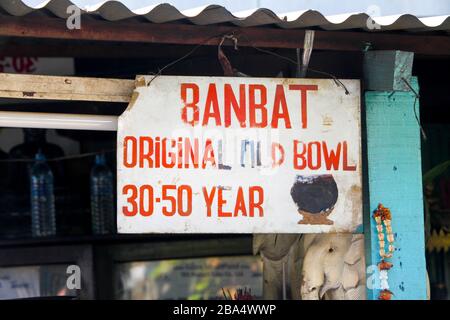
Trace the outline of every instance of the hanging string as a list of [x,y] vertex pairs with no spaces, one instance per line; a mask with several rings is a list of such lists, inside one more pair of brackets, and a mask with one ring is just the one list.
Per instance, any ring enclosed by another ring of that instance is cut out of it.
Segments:
[[[238,38],[234,34],[224,33],[224,34],[213,36],[204,40],[203,42],[198,44],[191,50],[181,57],[169,63],[164,66],[152,77],[147,86],[150,86],[153,81],[162,74],[163,71],[186,59],[196,52],[199,48],[205,45],[213,39],[222,38],[218,46],[220,47],[226,39],[232,40],[235,49],[237,49],[238,42]],[[243,36],[252,48],[260,52],[271,55],[280,59],[282,59],[291,63],[298,67],[299,67],[298,62],[290,58],[265,49],[260,48],[252,44],[252,43],[245,34],[241,34],[238,36]],[[346,86],[335,76],[333,74],[318,70],[313,69],[308,67],[308,71],[318,74],[324,75],[333,79],[333,80],[338,87],[342,87],[344,90],[346,95],[350,94],[350,93]]]
[[[295,60],[285,56],[281,55],[269,50],[260,48],[252,44],[250,40],[246,35],[242,34],[241,36],[243,36],[250,45],[251,47],[260,52],[265,53],[284,60],[293,64],[298,68],[302,67],[298,64],[300,63]],[[314,73],[324,75],[329,77],[333,79],[335,83],[338,87],[342,87],[344,90],[346,95],[350,94],[349,90],[346,87],[337,77],[330,73],[313,69],[309,67],[308,66],[308,71],[310,71]]]
[[[57,161],[69,160],[82,158],[91,157],[102,154],[109,153],[115,153],[117,149],[111,149],[107,150],[95,152],[92,152],[79,154],[64,156],[52,158],[48,158],[46,161],[48,162]],[[0,159],[0,163],[12,163],[19,162],[30,163],[35,162],[35,158],[21,158],[13,159],[15,158],[10,158],[8,159]]]
[[193,54],[201,47],[205,45],[210,41],[217,38],[222,37],[224,37],[228,34],[224,33],[222,34],[213,36],[206,39],[202,42],[198,44],[191,50],[181,57],[171,62],[164,66],[156,73],[154,75],[147,85],[148,86],[158,77],[162,74],[163,71],[172,66],[183,60],[184,60]]
[[415,118],[419,126],[421,133],[422,136],[425,141],[427,140],[427,137],[425,132],[422,126],[419,118],[417,114],[416,108],[417,100],[421,98],[420,97],[418,93],[404,77],[401,77],[402,80],[413,93],[415,96],[413,107]]

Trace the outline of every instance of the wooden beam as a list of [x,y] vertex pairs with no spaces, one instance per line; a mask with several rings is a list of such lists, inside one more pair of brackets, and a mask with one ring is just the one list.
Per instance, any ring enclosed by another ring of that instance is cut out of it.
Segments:
[[[86,16],[82,21],[80,30],[70,30],[66,28],[65,20],[59,18],[28,16],[26,18],[3,15],[0,19],[0,36],[38,38],[47,38],[73,40],[85,40],[131,42],[202,45],[217,45],[223,35],[232,33],[236,35],[240,46],[250,46],[280,48],[298,48],[303,46],[305,30],[264,27],[251,27],[243,28],[235,26],[213,25],[203,26],[184,24],[160,24],[137,22],[95,20]],[[383,32],[358,32],[324,31],[317,30],[315,34],[314,49],[327,50],[362,51],[369,42],[374,50],[397,50],[410,51],[421,54],[440,55],[450,55],[450,36],[399,34]],[[227,40],[225,44],[232,45]]]
[[[365,212],[366,262],[370,278],[368,284],[375,285],[368,288],[367,298],[377,300],[381,289],[377,264],[380,262],[378,232],[372,214],[379,202],[392,211],[392,228],[394,235],[394,244],[395,250],[392,258],[386,259],[394,264],[388,272],[390,291],[394,293],[393,299],[398,300],[412,299],[417,300],[427,299],[426,285],[427,281],[425,254],[423,195],[422,189],[421,154],[421,142],[420,129],[414,113],[418,111],[419,102],[415,103],[415,94],[411,92],[391,91],[367,91],[365,95],[366,111],[368,184],[369,194],[369,212]],[[412,77],[412,86],[418,92],[417,78]],[[385,240],[386,253],[389,243]],[[413,109],[414,104],[418,110]]]
[[0,73],[0,98],[38,99],[49,100],[64,100],[87,101],[116,102],[128,102],[130,99],[135,86],[134,80],[110,79],[99,78],[73,77],[50,76],[28,75]]
[[[103,41],[105,42],[77,40],[71,41],[52,39],[41,39],[10,37],[4,39],[0,47],[0,56],[25,56],[48,57],[64,57],[87,58],[93,58],[97,57],[104,58],[123,58],[132,59],[136,58],[147,59],[175,59],[186,54],[192,50],[192,46],[188,45],[166,45],[153,43],[115,42]],[[193,55],[200,55],[210,53],[213,47],[203,47],[197,49]]]
[[364,54],[364,63],[363,63],[365,87],[367,90],[382,91],[410,91],[404,80],[410,82],[412,75],[412,69],[414,53],[410,52],[387,50],[377,50],[375,51],[369,51]]

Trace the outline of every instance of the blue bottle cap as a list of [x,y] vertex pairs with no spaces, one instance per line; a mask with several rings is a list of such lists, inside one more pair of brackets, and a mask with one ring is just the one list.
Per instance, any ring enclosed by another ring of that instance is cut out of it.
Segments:
[[95,156],[95,164],[102,165],[106,164],[106,159],[104,154],[99,154]]
[[40,151],[38,151],[38,152],[35,156],[35,160],[38,161],[46,161],[46,158],[44,154]]

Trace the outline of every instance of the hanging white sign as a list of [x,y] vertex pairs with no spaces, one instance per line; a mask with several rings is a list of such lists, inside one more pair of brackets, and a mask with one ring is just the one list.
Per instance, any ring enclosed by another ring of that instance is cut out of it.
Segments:
[[139,76],[136,81],[136,88],[128,108],[119,118],[117,143],[118,189],[118,205],[117,220],[119,233],[297,233],[354,232],[362,224],[360,90],[358,80],[341,80],[348,92],[334,80],[302,79],[160,76]]

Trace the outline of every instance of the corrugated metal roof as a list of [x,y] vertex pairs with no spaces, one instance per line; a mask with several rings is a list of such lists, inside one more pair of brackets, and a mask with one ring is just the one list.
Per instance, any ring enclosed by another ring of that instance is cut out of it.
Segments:
[[[131,18],[143,18],[152,23],[166,23],[178,21],[185,21],[198,25],[209,25],[223,23],[229,23],[243,27],[273,25],[283,28],[318,28],[326,30],[337,30],[360,29],[371,31],[384,31],[397,30],[418,32],[427,31],[450,31],[450,15],[426,17],[418,17],[408,14],[391,16],[371,17],[365,13],[350,13],[335,15],[324,15],[317,11],[312,10],[292,12],[281,14],[277,14],[270,10],[262,8],[243,12],[231,12],[219,5],[210,5],[181,11],[169,4],[165,3],[132,10],[128,8],[123,4],[117,1],[108,1],[82,9],[83,13],[98,17],[110,21],[116,21]],[[49,0],[36,7],[29,7],[20,0],[0,0],[0,8],[14,16],[24,16],[35,11],[63,18],[68,18],[67,7],[74,4],[68,0]]]

